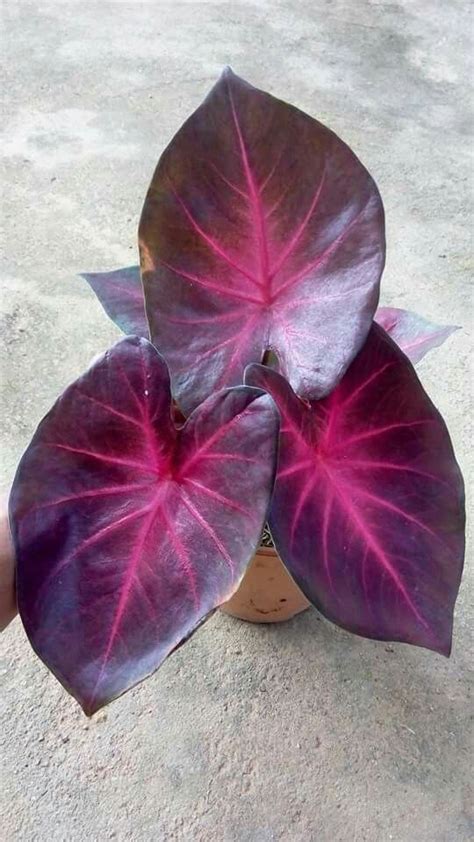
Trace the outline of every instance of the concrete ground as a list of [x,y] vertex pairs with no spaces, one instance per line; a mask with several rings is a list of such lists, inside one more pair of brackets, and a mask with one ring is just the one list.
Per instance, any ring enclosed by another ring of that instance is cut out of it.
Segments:
[[[423,382],[447,420],[462,468],[468,470],[470,420],[468,358],[472,304],[469,292],[471,151],[469,83],[469,6],[462,0],[234,0],[33,0],[9,0],[3,4],[2,44],[5,61],[3,128],[5,258],[3,296],[3,486],[8,489],[19,457],[36,425],[63,387],[118,336],[77,272],[108,269],[136,262],[136,226],[144,194],[158,155],[185,117],[196,107],[226,62],[254,83],[290,101],[332,126],[355,150],[377,179],[385,202],[388,231],[388,259],[382,301],[422,311],[430,319],[465,326],[419,368]],[[17,619],[0,639],[0,839],[4,842],[116,840],[215,840],[219,842],[459,842],[471,838],[469,790],[469,588],[473,581],[469,563],[457,607],[453,655],[449,661],[423,650],[362,640],[330,625],[313,610],[281,627],[250,626],[218,614],[150,679],[89,721],[33,654]]]

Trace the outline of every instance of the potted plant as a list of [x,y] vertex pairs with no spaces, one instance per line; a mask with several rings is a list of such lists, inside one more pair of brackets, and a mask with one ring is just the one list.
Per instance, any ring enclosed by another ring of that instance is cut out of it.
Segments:
[[[197,111],[186,121],[161,157],[146,197],[139,228],[140,267],[85,276],[108,313],[127,334],[65,391],[39,426],[20,463],[10,497],[10,515],[16,555],[19,611],[34,649],[89,715],[150,674],[218,608],[233,599],[228,610],[246,615],[235,605],[236,593],[255,593],[251,578],[263,556],[251,563],[264,531],[275,570],[283,561],[285,578],[305,607],[309,602],[332,621],[358,635],[419,645],[448,656],[451,644],[453,610],[462,571],[464,517],[462,480],[445,424],[422,387],[412,365],[430,348],[441,343],[455,328],[436,326],[401,310],[377,308],[385,252],[383,207],[375,182],[356,157],[336,135],[304,113],[247,84],[227,69]],[[278,591],[281,617],[289,597]]]

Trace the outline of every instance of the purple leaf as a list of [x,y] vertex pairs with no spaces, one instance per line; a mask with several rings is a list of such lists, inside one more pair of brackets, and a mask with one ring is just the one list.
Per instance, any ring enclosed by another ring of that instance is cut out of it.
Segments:
[[149,337],[149,331],[145,313],[143,289],[138,265],[104,273],[85,273],[81,275],[89,284],[99,300],[104,310],[114,323],[126,334],[133,334],[147,338]]
[[18,594],[20,615],[36,652],[89,715],[153,672],[173,650],[191,634],[205,617],[234,593],[259,540],[273,485],[279,416],[269,395],[245,386],[218,392],[197,409],[180,429],[171,422],[168,372],[163,360],[147,340],[130,337],[119,342],[65,392],[40,425],[19,466],[11,496],[10,508],[18,567]]
[[454,332],[460,328],[456,326],[440,325],[432,323],[416,313],[397,308],[381,307],[376,311],[375,319],[399,346],[412,362],[416,364],[432,349],[439,346]]
[[374,325],[363,348],[332,395],[318,402],[302,402],[278,373],[254,364],[246,371],[246,382],[266,389],[274,397],[281,414],[280,460],[269,522],[277,550],[303,592],[329,619],[352,632],[375,639],[402,641],[432,649],[446,655],[450,653],[453,609],[462,571],[464,540],[463,484],[445,424],[422,388],[411,364],[382,329]]
[[374,181],[349,148],[331,131],[299,110],[249,85],[227,69],[197,111],[185,122],[160,159],[144,205],[139,232],[142,273],[152,341],[166,357],[172,376],[173,394],[186,412],[217,388],[241,382],[246,364],[261,361],[268,348],[278,356],[280,369],[300,395],[314,397],[330,391],[365,340],[375,312],[385,253],[383,207]]

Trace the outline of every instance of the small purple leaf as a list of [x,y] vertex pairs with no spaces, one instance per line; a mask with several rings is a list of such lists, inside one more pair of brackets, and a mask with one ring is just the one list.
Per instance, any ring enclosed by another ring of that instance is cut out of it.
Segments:
[[148,338],[149,331],[145,312],[143,290],[139,265],[103,273],[85,273],[81,275],[90,285],[110,319],[126,334],[132,334]]
[[227,69],[196,112],[184,123],[160,159],[144,205],[139,230],[141,265],[152,340],[169,363],[175,397],[186,412],[216,389],[241,382],[246,364],[261,361],[269,348],[278,356],[280,369],[300,395],[314,397],[330,391],[365,340],[377,306],[379,283],[385,256],[383,208],[376,184],[354,154],[336,135],[303,112],[249,85]]
[[180,429],[172,423],[168,371],[162,358],[148,341],[131,336],[117,344],[66,390],[40,425],[20,464],[11,493],[10,510],[18,566],[17,579],[19,610],[28,635],[36,652],[89,715],[149,675],[210,613],[236,590],[259,540],[273,485],[278,433],[278,414],[271,397],[247,385],[218,392],[196,409]]
[[411,364],[382,329],[375,324],[364,346],[331,396],[317,402],[302,402],[281,375],[256,364],[247,369],[245,382],[265,389],[273,396],[281,414],[280,458],[269,523],[278,552],[303,592],[329,619],[352,632],[375,639],[402,641],[431,649],[446,655],[450,653],[453,610],[462,571],[464,544],[464,507],[463,484],[444,422],[422,388]]
[[441,345],[452,333],[460,328],[456,326],[438,325],[429,321],[416,313],[397,308],[381,307],[376,311],[375,318],[376,322],[385,330],[414,364],[418,363],[430,350]]

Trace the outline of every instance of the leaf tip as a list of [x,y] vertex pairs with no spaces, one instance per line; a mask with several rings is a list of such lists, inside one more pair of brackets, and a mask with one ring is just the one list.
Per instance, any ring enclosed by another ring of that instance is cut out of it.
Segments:
[[94,699],[87,700],[78,700],[80,706],[85,716],[90,720],[103,708],[107,705],[110,700],[101,701]]
[[77,274],[77,277],[83,279],[88,283],[90,283],[92,278],[94,277],[94,273],[91,273],[81,272]]
[[[453,621],[452,615],[448,625],[436,631],[433,628],[433,634],[431,635],[429,640],[419,641],[415,640],[414,644],[432,651],[446,658],[450,657],[452,649],[453,629]],[[410,643],[413,641],[407,641]]]
[[219,78],[218,83],[229,84],[233,87],[241,85],[248,86],[249,84],[243,78],[236,74],[230,65],[225,65],[223,69]]
[[221,78],[224,79],[233,78],[235,75],[230,65],[225,65],[223,69],[221,74]]
[[450,658],[452,650],[452,634],[450,633],[447,638],[441,640],[433,647],[434,651],[446,658]]

